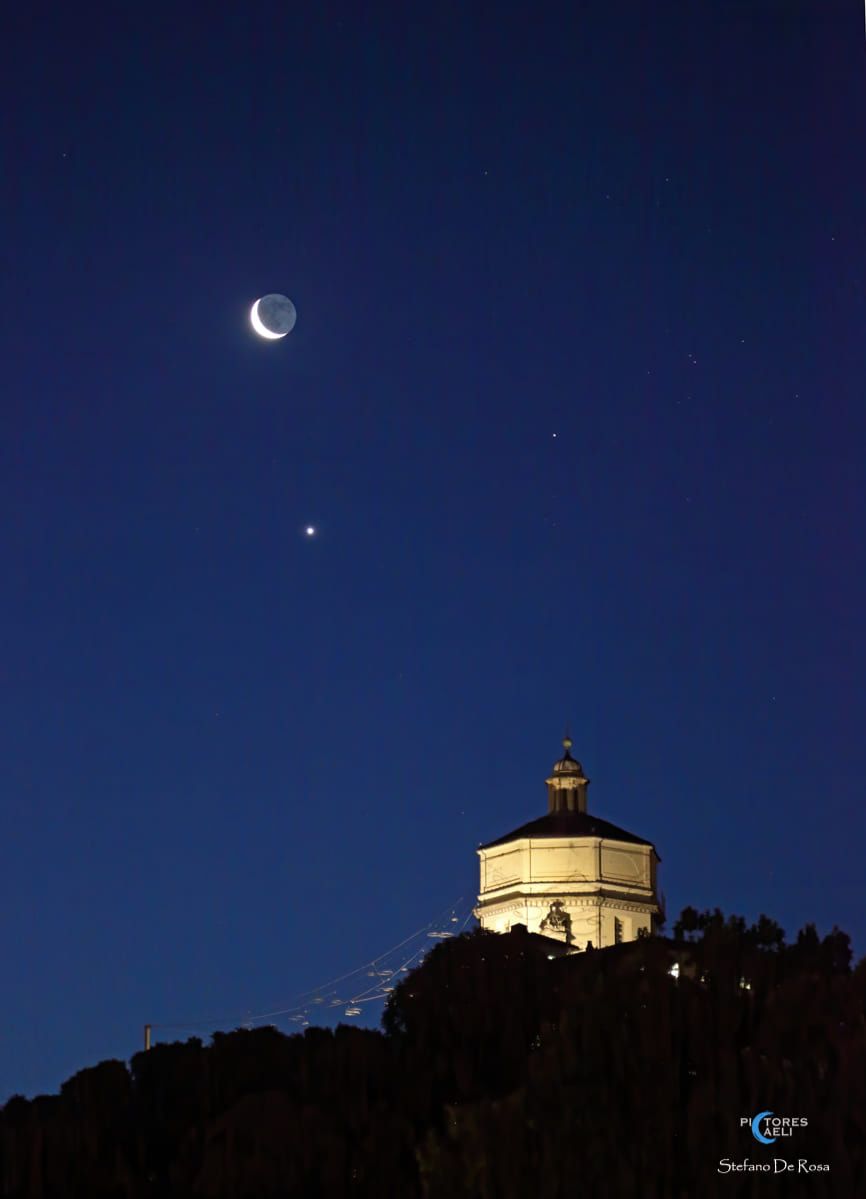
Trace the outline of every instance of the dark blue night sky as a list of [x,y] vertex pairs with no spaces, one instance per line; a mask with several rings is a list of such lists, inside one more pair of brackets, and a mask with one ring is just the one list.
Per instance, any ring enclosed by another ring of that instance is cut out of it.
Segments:
[[[475,847],[546,811],[544,782],[567,724],[591,780],[589,809],[656,842],[670,916],[688,903],[777,918],[791,937],[805,921],[846,928],[863,954],[866,596],[863,481],[866,452],[866,39],[858,0],[593,3],[144,5],[26,5],[6,14],[2,56],[3,145],[0,484],[2,751],[0,1097],[52,1089],[77,1068],[139,1049],[142,1023],[267,1008],[382,951],[478,884]],[[279,344],[256,339],[247,320],[252,300],[285,291],[299,310],[296,330]]]

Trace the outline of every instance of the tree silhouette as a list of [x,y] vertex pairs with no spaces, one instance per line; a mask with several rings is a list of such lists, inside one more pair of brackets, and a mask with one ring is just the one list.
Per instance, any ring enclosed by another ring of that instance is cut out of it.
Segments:
[[866,1192],[866,962],[851,970],[850,938],[835,926],[822,940],[810,924],[786,947],[780,926],[763,914],[751,927],[740,916],[686,908],[674,925],[675,939],[654,937],[567,957],[550,957],[548,940],[516,929],[506,936],[479,931],[443,942],[389,996],[381,1031],[343,1026],[286,1036],[271,1027],[214,1034],[211,1040],[159,1045],[124,1064],[113,1060],[77,1073],[54,1096],[10,1099],[0,1113],[0,1194],[5,1199],[145,1199],[381,1198],[424,1199],[559,1199],[576,1194],[668,1198],[757,1194],[749,1179],[719,1176],[720,1158],[743,1159],[761,1152],[738,1118],[763,1109],[809,1118],[795,1143],[774,1145],[771,1155],[830,1162],[829,1175],[786,1175],[786,1195],[851,1197]]

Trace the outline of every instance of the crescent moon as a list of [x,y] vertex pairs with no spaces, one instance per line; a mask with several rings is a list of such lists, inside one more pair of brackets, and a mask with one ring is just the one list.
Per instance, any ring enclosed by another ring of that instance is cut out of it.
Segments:
[[286,336],[286,334],[271,331],[264,325],[258,313],[258,309],[260,300],[256,300],[251,309],[250,314],[250,320],[253,328],[257,334],[264,338],[276,340]]
[[775,1113],[768,1111],[764,1111],[759,1113],[753,1118],[751,1126],[752,1132],[756,1139],[762,1143],[767,1144],[775,1143],[777,1137],[765,1137],[759,1130],[759,1123],[764,1117],[771,1116]]

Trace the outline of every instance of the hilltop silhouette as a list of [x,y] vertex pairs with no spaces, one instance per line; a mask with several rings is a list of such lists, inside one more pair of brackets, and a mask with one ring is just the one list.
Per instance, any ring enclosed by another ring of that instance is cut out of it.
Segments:
[[[655,937],[568,957],[551,956],[549,941],[518,928],[505,936],[478,931],[442,943],[390,994],[380,1031],[347,1026],[286,1036],[271,1027],[214,1034],[211,1042],[163,1043],[125,1063],[109,1060],[73,1075],[55,1096],[11,1099],[0,1112],[0,1194],[6,1199],[189,1197],[335,1199],[565,1199],[579,1196],[706,1197],[774,1194],[852,1197],[866,1193],[866,962],[852,970],[849,938],[837,928],[822,939],[809,925],[788,945],[779,926],[764,916],[750,928],[741,918],[686,908],[668,939]],[[764,1109],[809,1120],[786,1144],[761,1147],[739,1121]],[[829,1163],[829,1173],[718,1174],[722,1158],[767,1162],[775,1158]]]

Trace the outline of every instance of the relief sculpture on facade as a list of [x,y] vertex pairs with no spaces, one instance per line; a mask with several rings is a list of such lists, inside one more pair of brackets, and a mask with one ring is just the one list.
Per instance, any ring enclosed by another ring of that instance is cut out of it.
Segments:
[[548,913],[541,921],[539,927],[542,932],[549,930],[562,933],[566,942],[570,944],[572,940],[571,917],[565,909],[561,900],[555,900],[550,906]]

